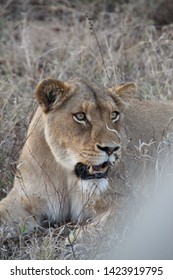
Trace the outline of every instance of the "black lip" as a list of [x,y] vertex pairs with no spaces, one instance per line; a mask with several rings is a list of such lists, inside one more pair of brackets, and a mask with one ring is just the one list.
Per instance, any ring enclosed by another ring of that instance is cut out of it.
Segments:
[[[104,173],[99,172],[92,174],[89,173],[89,167],[86,165],[82,163],[77,163],[75,167],[75,172],[76,176],[83,180],[98,179],[107,178],[108,170]],[[102,164],[102,167],[106,167],[108,164],[108,162],[106,162]]]

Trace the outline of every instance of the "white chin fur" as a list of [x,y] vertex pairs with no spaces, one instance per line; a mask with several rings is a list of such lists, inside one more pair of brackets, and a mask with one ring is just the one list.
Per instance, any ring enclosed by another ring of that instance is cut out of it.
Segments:
[[82,180],[80,182],[80,188],[82,192],[83,193],[87,193],[89,195],[95,194],[96,195],[100,195],[102,193],[106,192],[109,186],[108,180],[104,178],[100,179]]

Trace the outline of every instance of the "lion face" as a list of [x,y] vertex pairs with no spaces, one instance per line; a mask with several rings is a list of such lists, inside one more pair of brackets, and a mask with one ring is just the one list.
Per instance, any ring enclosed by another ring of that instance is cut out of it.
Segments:
[[46,140],[56,160],[82,180],[99,179],[107,178],[109,167],[119,161],[121,153],[121,139],[122,135],[121,131],[123,118],[122,113],[126,104],[131,96],[136,92],[136,86],[133,82],[121,85],[119,87],[106,89],[98,87],[81,79],[78,79],[64,83],[57,80],[49,79],[40,82],[37,87],[36,92],[36,96],[39,103],[42,108],[43,112],[45,127],[45,134]]

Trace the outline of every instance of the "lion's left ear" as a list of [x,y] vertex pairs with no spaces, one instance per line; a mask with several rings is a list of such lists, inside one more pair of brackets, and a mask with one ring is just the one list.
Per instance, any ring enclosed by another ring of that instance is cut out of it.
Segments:
[[125,83],[120,85],[116,87],[108,88],[108,91],[110,95],[114,98],[117,103],[117,105],[120,105],[122,107],[126,107],[130,101],[131,98],[133,98],[137,91],[137,87],[135,83],[133,82],[128,82],[130,83]]
[[40,106],[41,106],[44,113],[48,113],[54,106],[54,104],[61,104],[74,92],[74,88],[66,82],[64,82],[54,79],[47,79],[43,80],[37,85],[35,93],[36,95],[37,100]]

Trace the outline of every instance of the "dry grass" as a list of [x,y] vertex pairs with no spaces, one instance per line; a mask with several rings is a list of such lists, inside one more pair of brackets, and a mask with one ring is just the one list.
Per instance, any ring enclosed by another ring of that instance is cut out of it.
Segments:
[[[1,1],[0,8],[1,13],[0,22],[0,118],[0,198],[4,197],[12,187],[16,163],[25,138],[26,129],[36,107],[33,93],[36,85],[40,79],[47,77],[55,77],[63,80],[77,76],[83,76],[90,80],[97,81],[104,85],[114,85],[124,81],[133,80],[138,84],[138,95],[142,98],[168,100],[172,101],[173,73],[173,26],[170,19],[169,24],[158,28],[151,16],[157,8],[152,0],[152,5],[146,5],[145,1],[113,1],[76,1],[44,1],[39,0],[31,1],[10,1]],[[63,230],[59,229],[61,238],[50,229],[40,237],[37,232],[28,240],[22,237],[19,241],[12,240],[2,246],[1,258],[21,259],[52,259],[60,257],[59,253],[64,250],[61,239],[63,239]],[[117,239],[124,238],[121,231],[116,233]]]

